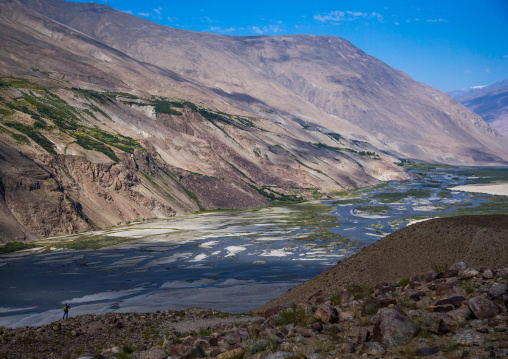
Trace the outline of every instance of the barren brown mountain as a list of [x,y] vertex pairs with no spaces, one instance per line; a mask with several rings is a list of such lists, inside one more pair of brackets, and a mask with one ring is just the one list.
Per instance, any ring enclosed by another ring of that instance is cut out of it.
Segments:
[[257,206],[276,200],[327,198],[338,191],[373,184],[381,180],[407,179],[410,175],[395,163],[401,158],[455,164],[500,164],[508,160],[508,145],[481,118],[438,91],[418,82],[361,51],[342,38],[313,36],[235,37],[186,31],[164,27],[102,5],[66,2],[58,0],[1,0],[0,5],[0,117],[0,229],[0,241],[6,241],[73,232],[147,218],[162,217],[205,209]]

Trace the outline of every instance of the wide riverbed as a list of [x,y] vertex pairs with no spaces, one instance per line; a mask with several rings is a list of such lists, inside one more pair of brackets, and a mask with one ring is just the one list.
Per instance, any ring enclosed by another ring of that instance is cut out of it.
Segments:
[[[72,314],[138,311],[142,312],[198,306],[234,313],[250,311],[319,273],[367,245],[413,221],[430,217],[478,211],[483,213],[498,212],[507,213],[508,197],[453,191],[448,188],[477,181],[481,176],[483,181],[504,179],[507,169],[447,169],[426,171],[426,176],[419,180],[387,183],[355,193],[356,199],[315,202],[240,211],[211,213],[138,223],[106,230],[45,240],[41,247],[0,257],[0,326],[14,327],[46,323],[61,318],[63,302],[70,304]],[[68,248],[89,248],[80,250]]]

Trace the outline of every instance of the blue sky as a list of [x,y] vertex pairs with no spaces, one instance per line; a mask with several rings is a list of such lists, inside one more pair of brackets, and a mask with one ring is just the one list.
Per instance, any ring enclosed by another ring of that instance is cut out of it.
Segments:
[[304,34],[329,35],[343,37],[367,53],[378,58],[394,68],[404,71],[417,81],[423,82],[442,91],[446,91],[480,85],[487,85],[508,78],[508,0],[439,0],[435,0],[335,1],[304,0],[282,1],[208,1],[188,0],[184,1],[156,0],[94,0],[100,3],[164,25],[189,30],[211,32],[230,35],[271,35]]

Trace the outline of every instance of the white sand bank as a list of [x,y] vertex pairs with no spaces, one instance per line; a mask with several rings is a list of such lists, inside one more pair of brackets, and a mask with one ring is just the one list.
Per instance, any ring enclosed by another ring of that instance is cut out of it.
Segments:
[[508,182],[504,183],[479,184],[464,185],[455,187],[449,189],[453,191],[458,191],[478,193],[483,193],[487,194],[496,195],[508,196]]

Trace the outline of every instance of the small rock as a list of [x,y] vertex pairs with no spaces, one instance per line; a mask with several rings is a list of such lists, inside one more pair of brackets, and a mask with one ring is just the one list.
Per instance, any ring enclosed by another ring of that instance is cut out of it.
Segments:
[[397,304],[396,300],[391,298],[373,298],[366,301],[363,307],[363,313],[365,313],[368,315],[376,314],[379,309],[382,308],[386,308],[393,305]]
[[437,278],[439,273],[433,270],[430,270],[423,275],[423,279],[425,282],[429,282]]
[[339,320],[342,321],[353,321],[355,317],[355,316],[354,312],[350,311],[344,311],[338,310],[339,316]]
[[164,350],[160,349],[151,349],[149,350],[140,352],[139,357],[139,359],[167,359],[168,356],[165,354]]
[[54,331],[58,331],[61,330],[61,325],[62,324],[58,323],[54,325],[53,324],[52,328]]
[[266,356],[265,359],[283,359],[292,358],[293,356],[293,354],[289,352],[281,351],[277,351],[279,352],[272,353]]
[[494,284],[493,286],[489,288],[488,293],[491,298],[500,297],[508,293],[508,286],[505,284]]
[[487,268],[482,271],[482,277],[485,279],[492,279],[494,277],[494,273],[493,272],[490,268]]
[[468,300],[468,305],[471,311],[472,311],[476,318],[481,319],[491,318],[495,316],[499,313],[499,308],[491,300],[484,298],[479,297],[475,297]]
[[319,320],[320,320],[325,323],[333,323],[338,321],[339,315],[337,310],[333,306],[326,304],[324,304],[319,307],[314,314],[314,317]]
[[361,344],[369,341],[371,336],[371,334],[368,329],[364,328],[362,328],[359,333],[357,339],[357,344]]
[[242,340],[242,339],[241,335],[237,332],[233,332],[226,335],[224,338],[229,345],[233,345],[241,342]]
[[468,268],[468,265],[464,262],[459,262],[455,264],[455,268],[458,270],[464,269]]
[[464,332],[456,334],[452,339],[454,342],[460,345],[473,346],[478,346],[483,344],[486,340],[486,338],[484,334],[480,333],[473,329],[468,329],[470,330],[465,330]]
[[316,322],[312,324],[311,327],[314,331],[321,332],[323,331],[323,324],[322,326],[321,322]]
[[479,272],[473,268],[467,268],[459,270],[458,277],[458,278],[463,280],[465,279],[469,279],[473,278],[479,274]]
[[417,349],[415,353],[416,356],[428,356],[433,355],[438,353],[439,349],[435,346],[430,346],[432,347],[426,347]]
[[433,307],[433,311],[437,313],[445,313],[453,311],[455,308],[453,305],[449,304],[445,305],[437,305]]
[[243,358],[243,357],[245,354],[245,349],[241,348],[235,348],[235,349],[227,351],[224,353],[217,355],[216,359],[228,359]]
[[463,303],[467,300],[465,297],[461,296],[454,296],[454,297],[443,299],[435,303],[436,306],[443,305],[451,305],[455,308],[454,309],[461,307]]
[[380,343],[376,342],[364,342],[362,346],[362,351],[367,354],[370,355],[383,355],[386,351],[385,349]]
[[456,269],[450,269],[441,274],[441,278],[446,278],[457,277],[458,275],[458,270]]

